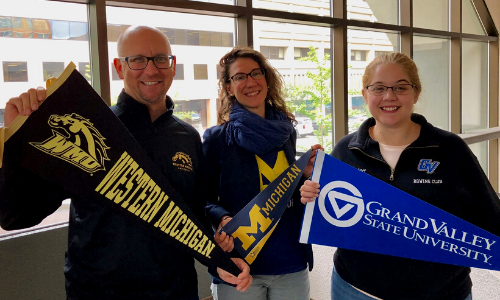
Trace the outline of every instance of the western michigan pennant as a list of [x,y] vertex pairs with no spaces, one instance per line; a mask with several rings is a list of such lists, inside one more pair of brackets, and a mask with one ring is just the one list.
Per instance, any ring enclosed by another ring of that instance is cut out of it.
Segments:
[[235,248],[242,257],[251,265],[276,227],[287,206],[287,204],[294,192],[310,157],[312,150],[309,150],[285,170],[263,190],[256,196],[224,226],[219,230],[225,232],[233,237]]
[[441,263],[495,270],[500,270],[500,238],[449,213],[421,200],[322,152],[318,151],[313,172],[312,180],[320,183],[320,194],[316,200],[307,204],[301,231],[300,242],[323,245]]
[[84,195],[89,199],[94,199],[97,204],[118,214],[142,227],[145,233],[154,235],[192,255],[203,264],[213,267],[219,267],[235,275],[240,273],[239,269],[214,241],[212,236],[196,218],[190,209],[128,131],[71,63],[56,81],[47,91],[48,96],[39,108],[28,117],[18,117],[11,126],[1,132],[0,151],[4,155],[3,159],[19,161],[20,165],[45,179],[53,182],[74,194]]

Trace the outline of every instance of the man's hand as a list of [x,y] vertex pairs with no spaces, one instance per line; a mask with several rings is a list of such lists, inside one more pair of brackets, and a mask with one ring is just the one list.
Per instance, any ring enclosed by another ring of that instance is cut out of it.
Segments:
[[43,87],[39,87],[36,89],[30,89],[25,93],[22,94],[18,97],[11,98],[6,104],[4,114],[4,126],[7,127],[11,124],[18,115],[25,116],[29,116],[32,112],[37,110],[39,106],[40,102],[44,100],[46,96],[46,91]]
[[224,232],[223,232],[219,234],[219,230],[232,219],[232,218],[228,216],[224,216],[221,220],[216,232],[214,238],[218,245],[226,252],[231,252],[234,248],[234,242],[232,237]]
[[302,186],[300,187],[301,197],[301,201],[304,205],[308,202],[312,202],[313,200],[319,196],[319,191],[320,193],[319,187],[320,187],[319,183],[314,182],[309,180],[306,180]]
[[314,162],[317,152],[317,150],[321,150],[324,151],[324,149],[320,144],[316,144],[312,146],[311,145],[312,152],[308,162],[303,172],[303,176],[308,177],[310,177],[311,176],[314,164]]
[[231,258],[235,264],[239,267],[242,272],[237,277],[217,267],[217,271],[221,279],[228,283],[236,285],[236,289],[241,292],[245,292],[249,288],[251,284],[253,279],[249,272],[250,268],[243,259],[239,258]]

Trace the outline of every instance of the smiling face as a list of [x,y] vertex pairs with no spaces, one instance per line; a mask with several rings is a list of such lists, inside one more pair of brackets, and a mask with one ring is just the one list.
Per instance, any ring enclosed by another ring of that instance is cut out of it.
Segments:
[[[128,66],[126,61],[121,61],[115,58],[114,63],[119,77],[124,80],[124,86],[125,92],[141,103],[145,104],[150,110],[161,111],[166,110],[165,101],[165,97],[172,83],[175,72],[175,63],[170,69],[157,69],[151,60],[144,70],[131,70]],[[142,26],[125,33],[119,45],[118,53],[120,57],[126,57],[136,55],[141,55],[151,57],[161,54],[166,55],[172,54],[170,46],[164,34],[151,28],[143,27]]]
[[[248,75],[246,82],[235,82],[232,80],[227,84],[226,89],[229,95],[234,95],[237,101],[248,110],[264,118],[265,116],[265,102],[268,91],[267,82],[265,78],[255,79]],[[238,58],[229,68],[229,78],[239,73],[249,73],[256,69],[260,68],[259,64],[254,60],[250,58]]]
[[[393,127],[398,127],[407,124],[411,121],[411,115],[413,111],[413,105],[418,101],[418,96],[414,88],[407,95],[397,95],[389,88],[385,94],[377,96],[370,94],[365,87],[362,91],[363,96],[370,112],[377,122],[376,126]],[[397,84],[412,84],[407,73],[397,64],[387,63],[376,67],[368,83],[370,85],[378,84],[391,87]]]

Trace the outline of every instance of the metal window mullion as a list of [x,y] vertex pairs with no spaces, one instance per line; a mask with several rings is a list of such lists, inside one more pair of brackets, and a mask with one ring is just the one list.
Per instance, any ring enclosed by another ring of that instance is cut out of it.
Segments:
[[89,36],[90,58],[90,62],[92,77],[92,85],[94,89],[109,106],[111,103],[109,71],[108,48],[107,32],[106,11],[106,0],[90,0],[88,6]]
[[[499,62],[499,42],[497,41],[489,43],[489,60],[488,58],[489,66],[489,89],[488,93],[489,109],[488,108],[489,116],[489,128],[499,127]],[[497,191],[499,190],[499,181],[500,177],[499,170],[499,145],[500,139],[491,139],[488,144],[488,158],[488,170],[489,172],[488,177],[494,189]]]
[[449,121],[450,119],[449,130],[454,133],[460,134],[462,130],[462,121],[461,123],[462,115],[462,39],[461,35],[462,19],[462,1],[454,1],[450,0],[449,5],[449,23],[450,31],[460,33],[459,37],[452,37],[450,43],[450,67],[449,98],[450,112]]
[[400,32],[400,43],[399,48],[400,46],[399,52],[403,53],[412,58],[413,58],[413,9],[412,11],[413,1],[411,0],[400,0],[399,5],[399,11],[400,25],[409,27],[409,32]]

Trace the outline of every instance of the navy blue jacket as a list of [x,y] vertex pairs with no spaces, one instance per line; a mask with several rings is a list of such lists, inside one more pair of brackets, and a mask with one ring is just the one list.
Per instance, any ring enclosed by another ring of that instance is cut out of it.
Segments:
[[[500,236],[500,202],[476,158],[469,148],[461,138],[454,134],[434,127],[422,115],[412,114],[412,121],[422,126],[419,137],[403,151],[394,170],[387,164],[380,153],[378,142],[371,139],[368,132],[369,127],[375,126],[375,120],[371,118],[365,121],[356,132],[342,138],[335,147],[331,155],[351,165],[426,202],[444,210],[492,233]],[[469,276],[470,268],[344,249],[338,249],[335,254],[334,261],[338,274],[350,284],[370,294],[386,300],[416,299],[443,300],[463,300],[470,293],[472,284]],[[431,174],[418,170],[420,159],[429,159],[439,164]]]
[[[225,215],[234,216],[260,192],[259,171],[255,154],[235,144],[227,145],[226,140],[226,124],[207,129],[204,134],[203,151],[205,156],[204,165],[204,196],[207,200],[206,213],[214,229],[219,225],[221,217]],[[297,189],[302,185],[302,180],[293,195],[293,210],[294,219],[288,223],[294,225],[289,229],[281,221],[269,239],[279,239],[281,229],[291,231],[297,236],[297,245],[305,206],[300,201],[300,194]],[[295,130],[282,148],[289,163],[295,161],[296,148],[296,135]],[[311,271],[313,266],[312,245],[299,244],[307,262]],[[257,260],[265,260],[265,250],[268,245],[267,243],[251,267],[251,273],[255,275]]]

